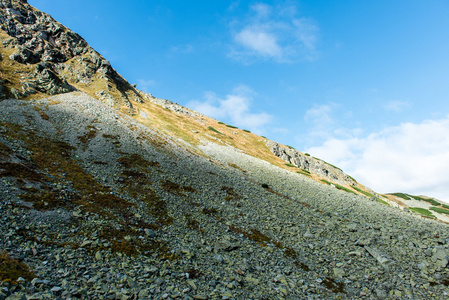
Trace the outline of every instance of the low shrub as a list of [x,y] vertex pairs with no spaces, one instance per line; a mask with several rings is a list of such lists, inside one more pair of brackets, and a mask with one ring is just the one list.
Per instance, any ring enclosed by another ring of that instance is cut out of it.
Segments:
[[223,134],[222,133],[211,126],[208,126],[208,129],[219,134]]

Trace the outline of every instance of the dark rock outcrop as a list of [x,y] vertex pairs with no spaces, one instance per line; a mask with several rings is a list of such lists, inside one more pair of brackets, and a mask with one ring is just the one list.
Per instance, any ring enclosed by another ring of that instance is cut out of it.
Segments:
[[[55,94],[65,93],[77,89],[83,90],[92,89],[92,96],[97,92],[92,86],[100,86],[98,90],[106,87],[114,101],[107,102],[112,105],[123,103],[131,107],[129,100],[143,101],[140,94],[112,68],[111,64],[92,48],[81,36],[65,27],[56,21],[49,15],[38,10],[29,5],[26,0],[0,0],[0,28],[11,38],[2,40],[1,46],[15,50],[8,58],[20,64],[36,67],[29,81],[21,82],[22,89],[19,93],[19,97],[25,97],[36,92]],[[92,85],[93,81],[99,84]]]

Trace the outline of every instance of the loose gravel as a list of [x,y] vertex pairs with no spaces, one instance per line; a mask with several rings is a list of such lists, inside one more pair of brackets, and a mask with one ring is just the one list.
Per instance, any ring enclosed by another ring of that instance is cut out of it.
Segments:
[[[231,147],[205,142],[199,148],[206,156],[196,155],[182,143],[155,130],[141,125],[132,118],[78,92],[36,101],[7,100],[0,102],[0,196],[0,248],[11,257],[27,264],[36,277],[32,279],[11,278],[19,284],[2,281],[0,299],[373,299],[447,299],[449,291],[449,231],[447,225],[414,216],[395,208],[318,183],[301,174],[293,173],[247,155]],[[36,158],[41,146],[48,141],[48,157],[56,157],[52,164]],[[20,164],[30,171],[23,176],[6,168],[13,163]],[[51,151],[57,140],[64,142],[63,160]],[[81,178],[86,184],[77,183],[73,178]]]

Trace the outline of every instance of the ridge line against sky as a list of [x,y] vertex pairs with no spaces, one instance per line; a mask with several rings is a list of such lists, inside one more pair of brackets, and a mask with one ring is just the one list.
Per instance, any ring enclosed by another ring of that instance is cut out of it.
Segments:
[[449,180],[445,168],[449,163],[449,84],[449,30],[449,3],[443,0],[430,2],[416,1],[244,1],[226,2],[196,1],[182,2],[170,0],[162,1],[86,1],[29,0],[30,4],[47,13],[82,36],[98,51],[129,81],[137,83],[139,88],[156,96],[174,101],[231,124],[247,129],[314,155],[342,168],[362,183],[381,193],[398,191],[414,194],[425,194],[449,202]]

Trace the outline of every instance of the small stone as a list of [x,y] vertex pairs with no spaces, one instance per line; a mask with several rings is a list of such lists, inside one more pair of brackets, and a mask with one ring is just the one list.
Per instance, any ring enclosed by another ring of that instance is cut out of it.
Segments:
[[58,286],[53,287],[50,291],[54,294],[57,295],[58,295],[62,292],[62,288]]
[[95,258],[98,260],[102,260],[103,258],[101,251],[97,251],[95,254]]
[[187,280],[187,282],[192,289],[195,290],[197,289],[197,287],[195,283],[195,280]]
[[18,292],[20,293],[16,293],[7,297],[6,300],[27,300],[26,294]]

